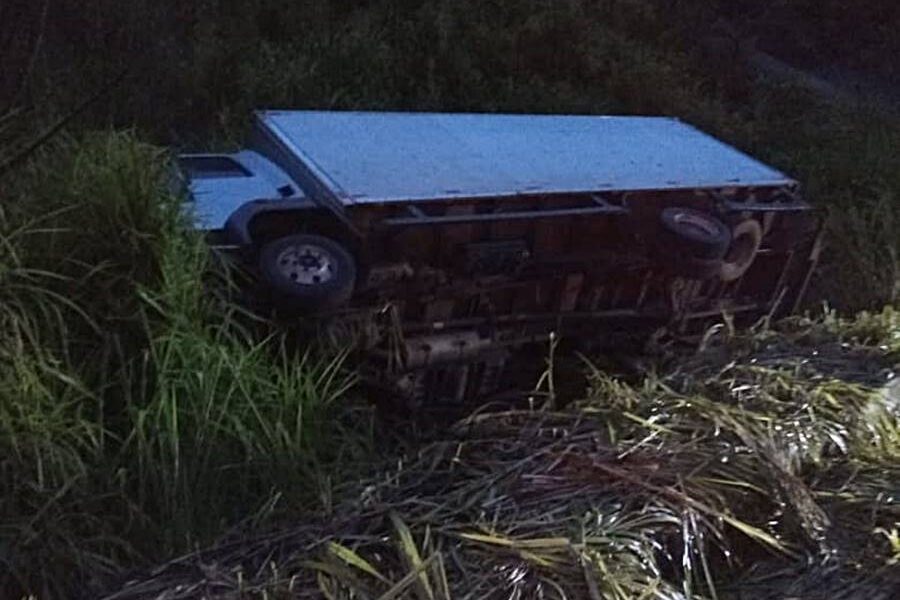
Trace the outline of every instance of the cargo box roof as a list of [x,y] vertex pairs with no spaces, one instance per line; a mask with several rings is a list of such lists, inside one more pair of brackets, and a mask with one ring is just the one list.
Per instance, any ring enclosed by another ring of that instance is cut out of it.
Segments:
[[790,178],[686,124],[672,118],[642,117],[301,111],[264,111],[257,113],[258,122],[303,162],[325,189],[344,205],[418,200],[623,191],[782,186],[795,184]]

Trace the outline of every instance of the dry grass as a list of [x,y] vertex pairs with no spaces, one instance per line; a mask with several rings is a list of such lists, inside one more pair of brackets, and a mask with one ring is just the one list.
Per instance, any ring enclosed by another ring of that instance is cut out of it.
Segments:
[[[737,336],[712,333],[703,352],[658,362],[659,371],[629,383],[589,367],[588,395],[565,409],[475,414],[457,423],[446,438],[425,446],[356,488],[327,520],[314,520],[265,536],[231,542],[175,560],[129,582],[105,599],[283,597],[368,598],[747,598],[820,597],[824,585],[833,598],[893,598],[900,590],[898,569],[900,406],[881,391],[892,363],[886,343],[898,336],[896,313],[851,323],[783,323],[780,330]],[[870,345],[848,342],[866,330]]]

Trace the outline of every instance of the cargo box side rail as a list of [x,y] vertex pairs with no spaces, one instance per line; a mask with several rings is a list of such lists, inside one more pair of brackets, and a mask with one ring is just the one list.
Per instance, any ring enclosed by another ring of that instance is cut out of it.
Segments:
[[[386,226],[432,226],[492,222],[604,215],[628,215],[630,211],[626,207],[609,200],[598,194],[589,194],[582,198],[573,206],[556,206],[552,203],[539,208],[531,207],[521,210],[491,206],[486,212],[474,212],[463,214],[435,214],[432,201],[420,202],[408,202],[404,204],[402,216],[389,217],[380,222]],[[453,198],[454,202],[465,205],[466,199]],[[528,195],[518,195],[526,203],[530,196]],[[548,199],[548,195],[530,195],[544,199]]]
[[808,212],[813,210],[812,206],[798,195],[795,184],[776,188],[758,189],[751,187],[744,188],[744,194],[727,197],[720,191],[714,189],[707,192],[713,198],[722,212],[770,212],[774,213],[795,212]]
[[[419,201],[410,200],[403,203],[403,214],[383,219],[381,223],[387,226],[406,226],[451,225],[472,223],[604,215],[627,215],[631,214],[624,196],[648,191],[644,190],[638,192],[628,191],[619,192],[613,197],[609,194],[594,193],[581,195],[581,201],[575,206],[552,206],[553,194],[518,194],[525,204],[531,198],[551,199],[551,204],[540,208],[529,207],[523,210],[513,210],[491,206],[484,211],[461,214],[440,214],[432,208],[435,200]],[[707,193],[722,213],[747,212],[768,212],[775,213],[812,211],[813,207],[796,195],[790,187],[786,186],[775,190],[765,190],[765,197],[727,198],[717,190],[694,190]],[[446,199],[463,205],[477,200],[484,201],[480,198],[454,198]],[[502,195],[499,199],[509,198]]]

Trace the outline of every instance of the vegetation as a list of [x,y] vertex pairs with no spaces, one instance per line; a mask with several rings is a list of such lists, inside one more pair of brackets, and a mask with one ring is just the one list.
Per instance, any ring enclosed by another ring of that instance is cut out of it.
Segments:
[[236,308],[210,294],[209,269],[203,240],[183,227],[177,199],[164,194],[165,156],[127,134],[106,134],[57,144],[20,175],[21,197],[3,215],[2,312],[0,316],[0,482],[0,527],[5,545],[0,581],[8,594],[35,592],[42,597],[66,597],[66,590],[148,556],[166,555],[212,537],[255,514],[258,519],[277,507],[312,507],[329,490],[315,488],[327,481],[315,475],[318,462],[337,449],[321,431],[334,401],[353,384],[353,376],[342,369],[342,357],[318,358],[310,352],[297,356],[276,333],[260,340],[242,325]]
[[117,591],[116,599],[277,597],[462,598],[470,597],[557,598],[820,598],[825,587],[833,598],[891,598],[900,589],[897,486],[900,421],[874,385],[884,382],[885,352],[860,343],[897,345],[898,313],[888,311],[849,322],[784,322],[780,331],[764,330],[743,334],[714,330],[696,355],[658,356],[657,369],[629,382],[588,365],[586,396],[563,410],[518,410],[479,413],[457,423],[450,435],[419,450],[410,462],[369,481],[362,494],[341,505],[327,522],[313,522],[234,545],[224,545],[172,561]]
[[[176,562],[132,596],[176,588],[222,594],[320,588],[341,595],[440,598],[503,582],[510,595],[564,589],[572,597],[718,597],[729,594],[728,581],[795,588],[798,595],[826,571],[836,591],[849,585],[896,586],[889,568],[898,560],[895,460],[900,449],[897,418],[874,376],[898,360],[898,313],[880,308],[898,302],[900,274],[900,118],[876,102],[823,99],[801,85],[767,79],[721,49],[721,36],[753,36],[797,24],[791,54],[806,63],[831,42],[844,15],[841,2],[703,3],[641,0],[565,1],[382,0],[347,2],[209,0],[203,3],[15,0],[0,6],[0,322],[0,589],[9,597],[57,598],[103,587],[116,575],[272,520],[314,516],[305,527]],[[210,262],[201,240],[184,226],[177,199],[166,192],[167,156],[159,147],[228,146],[240,142],[249,111],[259,106],[671,114],[691,122],[800,177],[809,198],[832,213],[830,250],[813,292],[844,314],[875,309],[859,319],[830,316],[819,324],[745,336],[713,333],[699,357],[661,358],[656,372],[626,382],[586,366],[590,382],[582,400],[566,410],[473,416],[446,439],[413,453],[400,469],[354,484],[359,469],[374,470],[366,415],[347,394],[355,379],[338,358],[292,348],[280,333],[244,314],[231,301],[228,268]],[[893,44],[894,3],[872,0],[856,13],[860,36],[840,36],[842,65],[889,77],[898,66],[873,52],[880,43]],[[175,573],[201,563],[220,565],[201,577]],[[763,577],[788,568],[794,580]],[[582,502],[561,503],[563,491]]]

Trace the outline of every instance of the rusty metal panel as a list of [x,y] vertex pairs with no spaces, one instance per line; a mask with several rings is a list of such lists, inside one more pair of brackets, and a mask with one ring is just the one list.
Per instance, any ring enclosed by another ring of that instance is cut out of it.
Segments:
[[787,176],[674,118],[646,117],[302,111],[266,111],[257,113],[258,125],[268,130],[316,180],[316,184],[344,205],[447,199],[597,192],[779,186],[795,185]]

